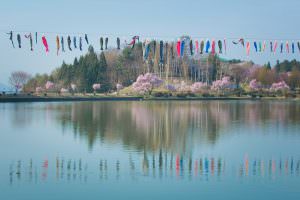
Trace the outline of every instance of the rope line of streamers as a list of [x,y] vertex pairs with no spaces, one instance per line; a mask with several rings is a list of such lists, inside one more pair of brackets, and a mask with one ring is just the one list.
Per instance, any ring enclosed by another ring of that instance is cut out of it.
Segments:
[[[249,56],[251,52],[257,53],[270,52],[274,54],[279,53],[291,54],[300,53],[300,39],[292,38],[269,38],[235,37],[223,37],[191,36],[183,36],[179,37],[173,36],[167,36],[147,35],[137,34],[133,36],[125,35],[109,34],[70,32],[32,31],[20,30],[16,31],[10,30],[0,30],[5,34],[12,48],[22,48],[22,41],[30,45],[30,51],[34,51],[34,48],[37,47],[38,43],[41,43],[46,53],[50,52],[49,43],[55,43],[57,56],[61,52],[72,51],[76,49],[83,51],[84,47],[91,45],[93,45],[89,39],[89,36],[98,36],[99,40],[98,44],[101,51],[106,50],[109,48],[115,48],[119,50],[125,47],[129,47],[134,48],[137,43],[142,43],[144,59],[147,59],[150,49],[154,49],[154,53],[157,46],[162,57],[164,49],[174,50],[178,57],[181,57],[187,54],[191,56],[199,54],[227,54],[229,43],[240,47]],[[55,37],[55,41],[49,39],[50,35]]]

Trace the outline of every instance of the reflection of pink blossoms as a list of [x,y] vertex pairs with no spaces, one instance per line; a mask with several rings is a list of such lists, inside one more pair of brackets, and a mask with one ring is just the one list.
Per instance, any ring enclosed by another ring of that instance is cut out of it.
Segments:
[[139,75],[136,81],[136,82],[133,83],[133,89],[137,92],[141,94],[144,94],[152,91],[153,88],[158,87],[164,82],[161,79],[155,75],[150,73],[146,73],[145,75]]
[[207,89],[207,83],[203,82],[195,82],[191,87],[191,91],[194,93],[198,93],[203,91],[203,90]]
[[256,91],[262,88],[261,84],[259,82],[258,83],[256,79],[252,79],[254,80],[251,80],[249,84],[249,88],[253,91]]
[[46,90],[54,89],[54,85],[55,86],[53,82],[49,81],[47,81],[45,85]]
[[289,86],[284,82],[286,81],[281,81],[277,83],[273,83],[270,89],[274,91],[278,91],[289,90],[290,89]]
[[230,78],[231,77],[226,76],[224,77],[220,80],[217,80],[212,83],[211,89],[214,90],[222,90],[227,88],[231,85]]
[[92,86],[94,90],[95,91],[100,89],[101,85],[98,83],[94,83],[96,84],[92,84],[94,85]]

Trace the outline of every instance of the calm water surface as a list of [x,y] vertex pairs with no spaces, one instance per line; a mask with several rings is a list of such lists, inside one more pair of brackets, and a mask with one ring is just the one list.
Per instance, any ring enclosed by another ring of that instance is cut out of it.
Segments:
[[93,102],[59,103],[32,103],[0,104],[0,199],[73,199],[220,199],[300,199],[300,102],[292,101],[212,101],[190,102],[186,101],[170,102]]

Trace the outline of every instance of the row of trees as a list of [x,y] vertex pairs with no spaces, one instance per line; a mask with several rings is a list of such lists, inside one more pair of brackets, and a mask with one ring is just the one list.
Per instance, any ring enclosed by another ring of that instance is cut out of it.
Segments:
[[31,78],[23,88],[26,91],[36,91],[36,87],[42,87],[49,81],[54,82],[57,88],[64,88],[72,90],[72,85],[76,85],[77,92],[93,92],[93,84],[97,83],[101,83],[100,92],[106,92],[117,89],[117,85],[121,85],[128,86],[134,83],[138,76],[149,72],[156,74],[159,78],[163,79],[168,83],[175,79],[183,80],[186,82],[201,82],[211,86],[215,80],[220,80],[227,75],[238,89],[241,83],[249,82],[254,79],[260,82],[263,87],[270,87],[274,82],[285,81],[292,89],[300,87],[300,63],[295,60],[289,61],[279,62],[272,68],[270,63],[263,66],[256,65],[252,62],[243,62],[239,60],[221,60],[217,54],[213,55],[212,54],[177,57],[175,50],[171,45],[164,46],[163,57],[163,61],[160,56],[159,45],[152,44],[152,49],[149,53],[149,56],[145,59],[143,55],[143,43],[138,43],[132,48],[126,48],[122,51],[116,50],[109,50],[97,54],[94,50],[92,46],[90,46],[86,55],[80,57],[79,59],[75,58],[72,64],[63,63],[60,67],[56,69],[49,75],[46,74],[42,75],[38,74]]

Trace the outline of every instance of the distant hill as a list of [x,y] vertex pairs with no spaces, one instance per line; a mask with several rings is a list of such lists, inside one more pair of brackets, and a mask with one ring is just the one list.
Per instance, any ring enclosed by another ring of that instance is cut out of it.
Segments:
[[6,85],[5,85],[1,83],[0,84],[0,92],[5,91],[11,91],[11,88]]

